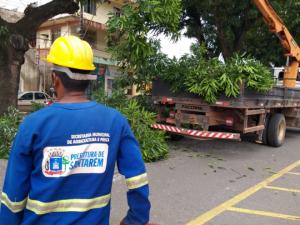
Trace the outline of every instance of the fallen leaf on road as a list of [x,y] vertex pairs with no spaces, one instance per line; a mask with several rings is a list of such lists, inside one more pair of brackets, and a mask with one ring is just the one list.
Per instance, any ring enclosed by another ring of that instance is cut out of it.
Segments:
[[213,169],[214,169],[214,165],[210,164],[208,164],[209,167]]
[[216,167],[221,170],[226,170],[226,168],[222,167]]
[[271,170],[271,168],[267,167],[268,168],[264,168],[264,170]]
[[239,177],[236,177],[236,181],[237,180],[247,177],[246,175],[243,175]]
[[277,174],[277,172],[271,171],[267,171],[271,174]]
[[254,171],[256,170],[251,167],[248,167],[248,170],[253,171]]

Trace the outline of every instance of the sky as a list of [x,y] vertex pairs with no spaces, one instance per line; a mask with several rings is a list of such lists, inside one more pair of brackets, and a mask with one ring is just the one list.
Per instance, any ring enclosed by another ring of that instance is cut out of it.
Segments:
[[28,4],[33,2],[37,2],[41,4],[44,2],[50,1],[48,0],[0,0],[0,7],[13,10],[17,10],[21,12],[23,12],[25,8]]
[[[171,41],[166,37],[162,35],[161,35],[158,37],[161,41],[162,52],[166,54],[170,57],[172,58],[174,56],[178,58],[187,53],[190,53],[190,45],[196,40],[192,39],[188,39],[188,38],[182,35],[180,40],[176,43],[174,43]],[[23,12],[26,6],[30,3],[34,2],[38,2],[38,4],[42,4],[51,1],[49,0],[0,0],[0,7],[13,10],[17,10],[21,12]]]
[[182,34],[180,39],[175,43],[173,42],[168,38],[163,35],[159,35],[158,38],[160,39],[161,43],[161,51],[166,54],[171,58],[175,56],[176,58],[180,58],[183,55],[187,53],[190,53],[190,48],[191,44],[196,42],[196,39],[190,39],[186,37],[183,35],[184,31],[182,31]]

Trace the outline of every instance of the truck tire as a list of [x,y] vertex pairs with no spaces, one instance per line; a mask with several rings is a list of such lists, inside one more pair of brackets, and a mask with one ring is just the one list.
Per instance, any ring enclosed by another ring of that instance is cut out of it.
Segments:
[[273,114],[270,118],[268,127],[267,132],[267,136],[268,144],[273,147],[279,147],[284,143],[285,139],[286,127],[286,123],[284,115],[282,114],[276,113],[278,114]]
[[270,116],[268,115],[270,114],[266,115],[265,122],[265,129],[263,131],[262,138],[262,142],[264,145],[268,145],[269,143],[267,134],[268,132],[269,122]]

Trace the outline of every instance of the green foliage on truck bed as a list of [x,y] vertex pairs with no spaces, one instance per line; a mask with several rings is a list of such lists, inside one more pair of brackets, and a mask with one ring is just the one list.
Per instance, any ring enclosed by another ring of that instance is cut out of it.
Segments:
[[243,83],[248,88],[252,89],[259,92],[266,92],[272,89],[275,83],[274,79],[269,69],[257,60],[249,57],[236,55],[230,59],[225,64],[216,58],[209,58],[205,49],[203,46],[193,45],[192,48],[192,55],[188,56],[186,55],[178,60],[174,59],[172,63],[169,64],[171,73],[161,73],[160,78],[170,83],[174,92],[181,91],[185,91],[202,96],[204,100],[210,103],[214,103],[220,94],[224,93],[228,97],[238,97],[240,91],[240,87]]

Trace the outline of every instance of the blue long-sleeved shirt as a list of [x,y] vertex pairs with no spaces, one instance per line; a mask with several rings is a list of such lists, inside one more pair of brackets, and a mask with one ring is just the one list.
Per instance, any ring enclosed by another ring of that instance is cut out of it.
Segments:
[[127,185],[129,190],[127,194],[129,210],[124,220],[125,225],[145,225],[149,219],[150,203],[148,199],[149,191],[147,176],[138,144],[125,118],[115,110],[93,102],[85,102],[81,103],[56,103],[51,106],[29,115],[20,126],[12,147],[1,198],[0,225],[109,225],[110,197],[115,164],[117,162],[119,172],[125,176]]

